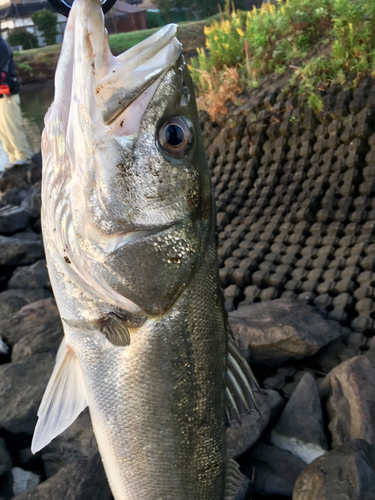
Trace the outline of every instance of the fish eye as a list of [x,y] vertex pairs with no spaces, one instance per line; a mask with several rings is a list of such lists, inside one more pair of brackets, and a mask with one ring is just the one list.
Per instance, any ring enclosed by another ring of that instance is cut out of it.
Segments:
[[193,128],[191,123],[185,116],[176,116],[164,123],[159,130],[159,143],[162,149],[167,155],[180,159],[187,155],[193,143]]

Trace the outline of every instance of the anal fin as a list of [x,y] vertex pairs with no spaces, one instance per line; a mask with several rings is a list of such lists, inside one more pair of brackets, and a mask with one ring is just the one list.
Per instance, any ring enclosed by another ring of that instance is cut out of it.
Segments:
[[31,450],[34,454],[43,448],[72,424],[81,412],[86,408],[87,404],[86,393],[81,369],[73,350],[67,345],[64,337],[57,354],[56,362],[51,376],[38,411],[38,421],[34,433]]
[[250,488],[250,480],[240,472],[238,464],[233,460],[229,458],[227,466],[227,472],[225,489],[224,500],[247,500]]
[[258,410],[257,404],[254,395],[254,390],[260,390],[251,369],[248,364],[239,351],[229,330],[227,338],[228,351],[227,355],[226,394],[226,408],[228,421],[235,420],[240,420],[241,415],[255,409]]

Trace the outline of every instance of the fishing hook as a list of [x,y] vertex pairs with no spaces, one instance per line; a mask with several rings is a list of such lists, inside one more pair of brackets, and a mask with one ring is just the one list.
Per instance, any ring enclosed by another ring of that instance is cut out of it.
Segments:
[[[57,12],[65,16],[67,18],[71,9],[71,5],[65,0],[48,0],[48,1]],[[104,14],[105,14],[113,7],[116,2],[116,0],[103,0],[103,2],[102,6]]]

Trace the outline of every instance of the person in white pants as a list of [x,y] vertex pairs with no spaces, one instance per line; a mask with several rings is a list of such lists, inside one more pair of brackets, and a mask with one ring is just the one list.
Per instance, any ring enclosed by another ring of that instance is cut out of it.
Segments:
[[[31,153],[23,128],[23,124],[20,106],[20,100],[15,83],[16,82],[15,67],[11,50],[6,41],[0,35],[0,140],[5,151],[9,158],[10,163],[5,166],[9,167],[14,164],[25,163],[30,160]],[[2,92],[9,86],[10,95]]]

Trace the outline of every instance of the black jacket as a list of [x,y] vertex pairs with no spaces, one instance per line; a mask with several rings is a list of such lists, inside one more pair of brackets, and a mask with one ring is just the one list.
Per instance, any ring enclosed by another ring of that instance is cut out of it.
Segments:
[[13,59],[13,55],[11,50],[7,42],[3,39],[0,34],[0,72],[4,72],[11,77],[15,77],[16,75],[15,65]]

